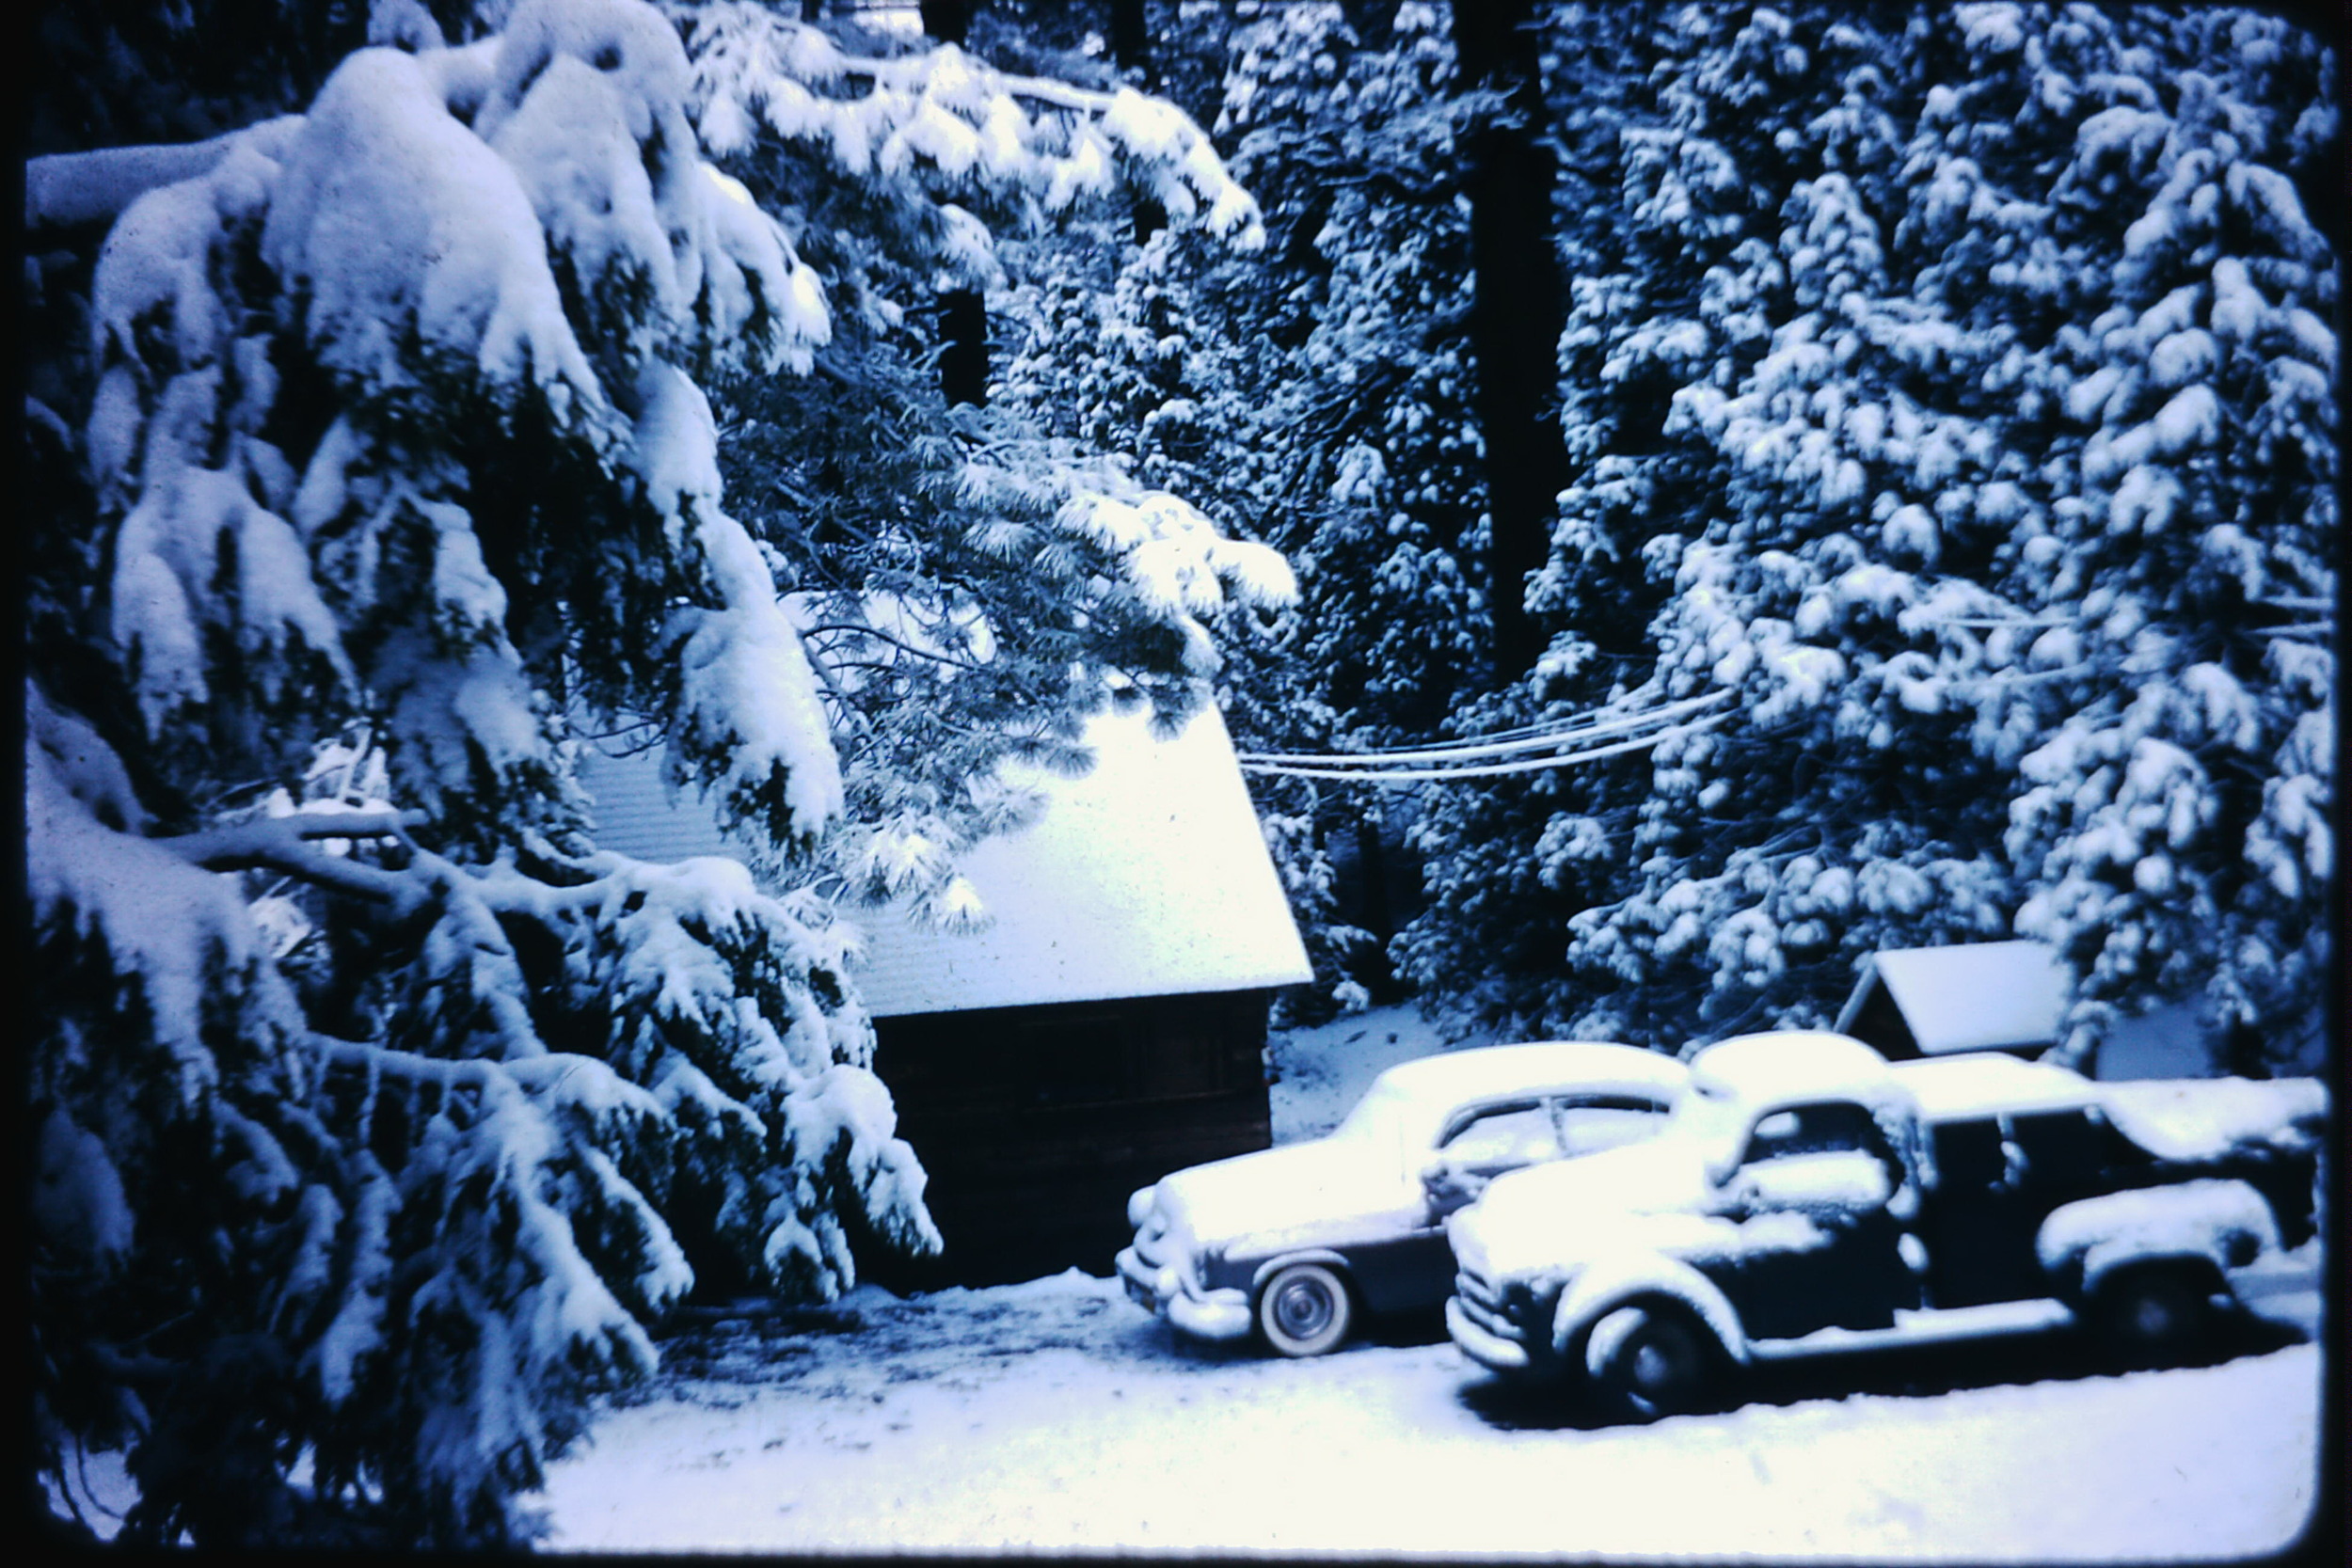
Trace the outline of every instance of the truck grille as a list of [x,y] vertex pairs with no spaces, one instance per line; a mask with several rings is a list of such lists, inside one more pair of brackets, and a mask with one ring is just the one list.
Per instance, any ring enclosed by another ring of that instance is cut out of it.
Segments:
[[1475,1273],[1463,1269],[1456,1276],[1455,1292],[1467,1316],[1486,1331],[1500,1338],[1517,1341],[1524,1338],[1520,1329],[1505,1311],[1500,1291]]

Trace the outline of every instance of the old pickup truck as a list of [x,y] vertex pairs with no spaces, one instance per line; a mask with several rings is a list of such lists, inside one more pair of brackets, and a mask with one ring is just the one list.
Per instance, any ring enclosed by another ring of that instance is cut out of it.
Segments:
[[1645,1418],[1724,1399],[1737,1370],[1758,1358],[1902,1340],[2080,1324],[2122,1360],[2151,1364],[2184,1353],[2231,1305],[2228,1271],[2311,1237],[2325,1090],[2272,1085],[2268,1117],[2159,1117],[2160,1105],[2054,1066],[1992,1054],[1890,1064],[1859,1041],[1827,1033],[1783,1033],[1724,1041],[1693,1058],[1689,1088],[1659,1135],[1637,1146],[1502,1177],[1448,1226],[1457,1271],[1447,1327],[1468,1356],[1509,1379],[1549,1379],[1580,1387],[1621,1418]]

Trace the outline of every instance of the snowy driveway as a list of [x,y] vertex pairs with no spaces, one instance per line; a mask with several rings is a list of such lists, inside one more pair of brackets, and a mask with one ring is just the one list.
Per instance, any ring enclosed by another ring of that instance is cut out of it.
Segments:
[[1080,1275],[898,1301],[869,1289],[834,1313],[763,1313],[708,1321],[667,1342],[665,1374],[649,1399],[605,1414],[590,1447],[554,1468],[548,1495],[559,1548],[858,1552],[1214,1551],[1618,1558],[1660,1554],[2053,1560],[2204,1559],[2268,1551],[2296,1535],[2314,1495],[2320,1392],[2315,1270],[2258,1282],[2268,1313],[2220,1363],[2122,1376],[2092,1373],[2062,1341],[2007,1342],[1777,1370],[1742,1409],[1636,1428],[1583,1430],[1486,1380],[1446,1342],[1364,1344],[1317,1362],[1285,1362],[1177,1343],[1106,1282]]

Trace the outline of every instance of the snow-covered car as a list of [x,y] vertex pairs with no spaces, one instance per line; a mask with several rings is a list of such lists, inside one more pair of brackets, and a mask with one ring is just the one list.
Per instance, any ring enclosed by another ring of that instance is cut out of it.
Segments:
[[1454,1269],[1442,1227],[1499,1175],[1533,1164],[1619,1148],[1657,1132],[1684,1083],[1687,1069],[1665,1055],[1615,1043],[1549,1042],[1469,1049],[1406,1062],[1383,1072],[1337,1129],[1326,1137],[1183,1169],[1133,1195],[1127,1211],[1136,1240],[1117,1258],[1129,1296],[1188,1336],[1231,1340],[1256,1333],[1273,1349],[1292,1357],[1324,1354],[1344,1342],[1359,1310],[1390,1312],[1436,1307],[1446,1299]]
[[2315,1160],[2325,1101],[2249,1128],[2159,1127],[2126,1100],[2068,1069],[1992,1053],[1889,1064],[1863,1043],[1832,1034],[1794,1033],[1728,1040],[1695,1056],[1689,1088],[1661,1135],[1638,1147],[1501,1180],[1448,1227],[1459,1269],[1447,1328],[1469,1357],[1507,1377],[1579,1385],[1619,1416],[1640,1418],[1722,1398],[1740,1366],[1772,1355],[2083,1323],[2130,1364],[2160,1363],[2197,1340],[2231,1303],[2227,1271],[2312,1236]]

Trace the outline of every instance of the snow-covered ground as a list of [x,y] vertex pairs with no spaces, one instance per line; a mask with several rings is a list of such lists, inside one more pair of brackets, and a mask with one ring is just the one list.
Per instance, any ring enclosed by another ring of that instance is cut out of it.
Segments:
[[[2305,1255],[2242,1281],[2263,1316],[2215,1363],[2120,1376],[2094,1372],[2061,1337],[1873,1354],[1772,1370],[1740,1409],[1634,1428],[1587,1428],[1477,1373],[1447,1342],[1402,1331],[1318,1361],[1289,1362],[1184,1343],[1125,1301],[1113,1282],[1075,1273],[1026,1284],[898,1300],[867,1288],[828,1312],[745,1308],[707,1315],[667,1340],[662,1382],[601,1418],[587,1447],[554,1468],[547,1497],[559,1548],[794,1552],[1200,1551],[1558,1558],[1672,1556],[2034,1560],[2201,1560],[2267,1552],[2296,1538],[2315,1497],[2321,1374],[2317,1260]],[[1409,1014],[1368,1014],[1277,1041],[1276,1136],[1284,1142],[1327,1129],[1383,1066],[1437,1048],[1435,1032]]]

